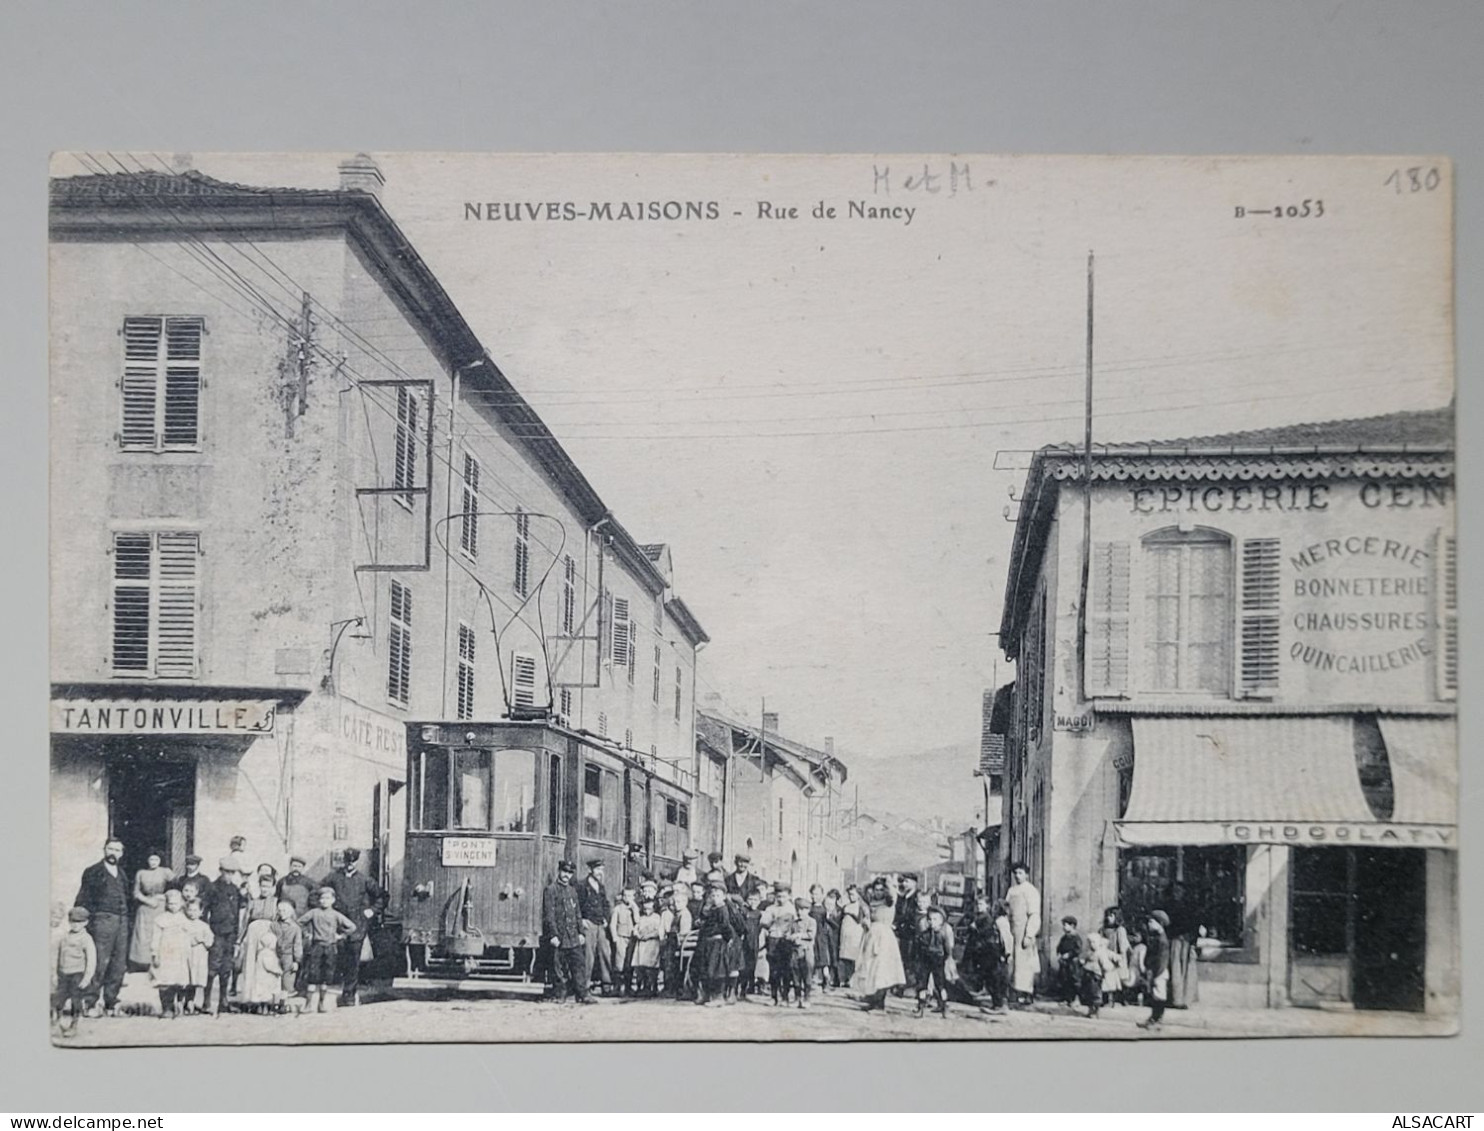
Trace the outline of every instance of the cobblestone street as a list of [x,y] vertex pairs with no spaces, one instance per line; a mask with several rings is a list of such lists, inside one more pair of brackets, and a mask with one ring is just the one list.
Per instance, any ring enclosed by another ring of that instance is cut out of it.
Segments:
[[[1414,1014],[1294,1009],[1249,1011],[1171,1010],[1162,1029],[1151,1034],[1136,1027],[1149,1013],[1144,1008],[1114,1007],[1093,1021],[1053,1003],[1039,1001],[1033,1009],[996,1016],[967,1005],[950,1005],[947,1019],[932,1013],[915,1019],[910,999],[889,999],[886,1012],[863,1012],[857,1000],[843,991],[816,996],[808,1010],[749,1002],[711,1008],[667,1001],[600,999],[593,1006],[558,1005],[537,1000],[446,995],[432,991],[365,1003],[357,1008],[293,1016],[232,1014],[163,1020],[147,1015],[82,1020],[77,1036],[55,1041],[63,1046],[167,1045],[528,1041],[532,1042],[657,1040],[662,1041],[1044,1040],[1345,1036],[1441,1036],[1454,1031],[1453,1022]],[[140,975],[132,976],[124,1000],[138,1008],[151,996]]]

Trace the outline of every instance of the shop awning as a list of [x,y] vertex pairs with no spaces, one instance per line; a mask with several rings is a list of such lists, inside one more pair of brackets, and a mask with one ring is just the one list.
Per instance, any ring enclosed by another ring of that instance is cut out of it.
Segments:
[[1379,821],[1361,791],[1353,719],[1348,716],[1256,718],[1134,718],[1134,783],[1126,815],[1114,827],[1122,845],[1181,845],[1261,843],[1456,848],[1456,829],[1452,812],[1442,821],[1444,799],[1451,803],[1453,787],[1434,767],[1438,745],[1450,743],[1451,720],[1387,720],[1424,725],[1395,728],[1410,752],[1391,761],[1397,808],[1391,821]]
[[1457,737],[1456,718],[1417,718],[1381,717],[1378,721],[1387,751],[1394,792],[1393,822],[1453,826],[1457,823]]

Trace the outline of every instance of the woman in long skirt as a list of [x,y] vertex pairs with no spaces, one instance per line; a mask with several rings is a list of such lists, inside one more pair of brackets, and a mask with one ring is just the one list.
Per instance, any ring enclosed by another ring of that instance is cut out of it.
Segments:
[[865,1010],[884,1009],[887,995],[892,989],[907,983],[898,941],[893,928],[893,899],[884,882],[879,880],[867,895],[867,903],[870,909],[870,920],[862,940],[859,959],[854,974],[854,987],[866,997]]
[[693,959],[692,969],[696,990],[695,1003],[704,1005],[722,997],[728,970],[728,947],[735,934],[731,916],[726,906],[725,891],[720,888],[711,888],[699,920],[697,946]]
[[128,961],[136,967],[151,968],[155,919],[164,911],[166,890],[174,879],[174,872],[162,864],[162,855],[159,849],[151,849],[147,856],[147,867],[135,873],[132,897],[136,907],[129,949]]

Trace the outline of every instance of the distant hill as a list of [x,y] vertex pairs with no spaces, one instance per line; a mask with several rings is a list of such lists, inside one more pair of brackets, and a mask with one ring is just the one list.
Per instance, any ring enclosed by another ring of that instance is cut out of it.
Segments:
[[843,750],[839,753],[850,769],[845,791],[847,799],[854,798],[853,787],[859,785],[862,810],[869,812],[887,812],[927,822],[940,817],[949,831],[983,823],[983,795],[981,779],[972,776],[979,757],[978,742],[973,740],[918,752],[875,757]]

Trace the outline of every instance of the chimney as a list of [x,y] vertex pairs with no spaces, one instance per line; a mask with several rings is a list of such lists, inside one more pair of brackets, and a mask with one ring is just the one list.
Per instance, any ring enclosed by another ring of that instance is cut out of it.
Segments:
[[385,177],[377,163],[366,153],[358,153],[353,157],[341,162],[339,166],[339,185],[342,190],[366,192],[379,198],[381,190],[385,182]]
[[780,715],[776,712],[764,712],[762,716],[762,721],[764,729],[775,736],[779,734],[779,721]]
[[835,748],[834,739],[831,735],[824,738],[824,751],[827,756],[832,759],[835,757]]

